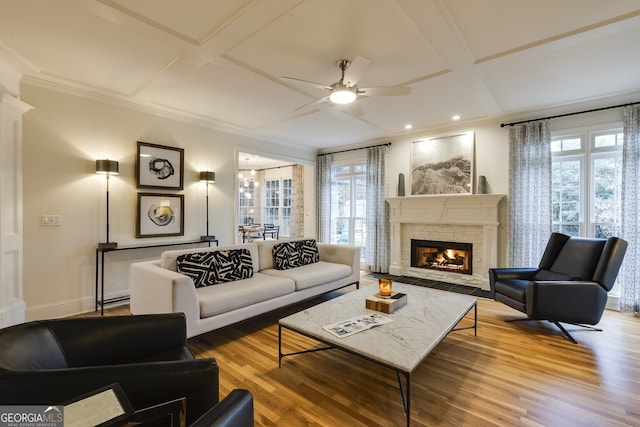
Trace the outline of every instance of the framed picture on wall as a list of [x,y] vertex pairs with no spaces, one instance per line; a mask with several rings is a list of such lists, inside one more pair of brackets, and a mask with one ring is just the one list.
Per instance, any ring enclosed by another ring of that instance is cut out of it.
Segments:
[[180,194],[176,195],[172,194],[142,193],[138,193],[136,232],[136,238],[175,236],[184,236],[184,196]]
[[474,132],[467,132],[462,134],[413,142],[411,154],[411,195],[437,194],[471,194],[473,187],[472,183],[473,171],[474,143]]
[[145,188],[166,189],[183,190],[184,160],[184,149],[153,144],[137,141],[136,169],[136,176],[137,188]]

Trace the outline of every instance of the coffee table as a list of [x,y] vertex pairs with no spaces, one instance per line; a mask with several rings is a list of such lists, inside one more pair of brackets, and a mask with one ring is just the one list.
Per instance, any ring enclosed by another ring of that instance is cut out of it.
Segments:
[[[343,338],[339,338],[326,331],[323,327],[375,311],[365,308],[365,299],[377,293],[377,285],[368,286],[322,303],[286,317],[279,320],[278,340],[279,368],[284,357],[305,353],[337,348],[391,369],[396,372],[408,426],[410,425],[410,407],[411,373],[446,336],[452,331],[471,329],[477,334],[477,297],[394,282],[392,290],[408,294],[408,303],[390,315],[394,321]],[[282,329],[287,329],[329,345],[324,347],[288,353],[282,353]],[[472,310],[474,310],[473,326],[455,328],[457,324]],[[400,376],[404,376],[404,387]]]

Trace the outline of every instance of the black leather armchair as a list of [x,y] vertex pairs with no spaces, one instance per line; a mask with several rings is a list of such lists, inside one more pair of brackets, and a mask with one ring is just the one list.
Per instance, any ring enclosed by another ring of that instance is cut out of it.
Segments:
[[[626,241],[615,237],[603,239],[571,237],[560,233],[552,233],[538,268],[495,268],[489,270],[490,290],[492,298],[526,314],[528,318],[519,320],[547,320],[557,326],[570,341],[577,342],[559,322],[582,326],[599,324],[607,302],[607,293],[613,287],[628,245]],[[600,330],[592,327],[589,329]]]
[[204,415],[218,403],[218,367],[214,359],[195,359],[186,342],[186,323],[183,313],[150,315],[76,318],[36,321],[0,329],[0,404],[59,404],[113,383],[119,383],[136,411],[178,398],[186,397],[187,425],[191,424]]

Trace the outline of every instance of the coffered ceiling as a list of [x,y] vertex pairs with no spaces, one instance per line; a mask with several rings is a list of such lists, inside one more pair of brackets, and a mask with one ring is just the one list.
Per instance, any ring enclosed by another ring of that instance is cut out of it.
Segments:
[[[29,81],[77,90],[162,110],[207,126],[287,144],[319,149],[377,140],[406,132],[405,123],[413,124],[412,132],[448,126],[454,113],[461,116],[461,121],[476,121],[500,117],[521,117],[558,109],[571,111],[580,106],[640,99],[640,3],[636,0],[545,0],[527,1],[499,0],[138,0],[0,0],[0,58],[21,70]],[[325,90],[280,79],[283,75],[329,85],[341,78],[336,60],[366,57],[370,63],[357,86],[410,86],[411,95],[360,98],[345,108],[323,102],[297,108],[327,95]]]

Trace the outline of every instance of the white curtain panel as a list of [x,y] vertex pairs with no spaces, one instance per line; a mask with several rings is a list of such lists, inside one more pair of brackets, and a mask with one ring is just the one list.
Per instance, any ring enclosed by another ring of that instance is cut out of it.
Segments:
[[367,176],[366,187],[367,191],[366,206],[366,241],[364,251],[364,258],[366,269],[373,272],[388,273],[390,258],[390,231],[388,206],[385,201],[386,193],[388,150],[388,145],[370,147],[367,152]]
[[320,155],[317,157],[316,172],[317,200],[316,204],[317,208],[317,240],[321,242],[330,242],[331,238],[331,173],[332,155],[328,154],[326,155]]
[[292,197],[291,226],[291,237],[303,237],[304,233],[304,208],[303,185],[303,165],[297,164],[292,166]]
[[513,267],[534,267],[538,265],[551,233],[551,172],[552,168],[550,143],[551,139],[549,123],[549,119],[509,126],[509,179],[508,202],[508,235],[507,258],[509,265]]
[[640,105],[632,105],[624,107],[623,129],[624,133],[623,153],[622,198],[622,236],[629,244],[621,270],[620,277],[621,294],[620,307],[621,311],[628,313],[640,314],[640,224],[638,216],[640,208]]

